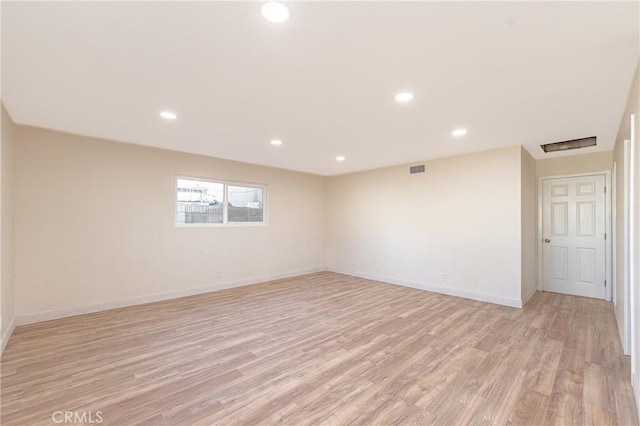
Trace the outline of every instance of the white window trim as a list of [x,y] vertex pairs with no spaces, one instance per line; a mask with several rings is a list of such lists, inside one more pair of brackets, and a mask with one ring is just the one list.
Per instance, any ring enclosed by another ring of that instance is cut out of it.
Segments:
[[[247,227],[268,227],[268,209],[269,205],[268,188],[268,184],[240,181],[236,181],[206,177],[188,175],[184,174],[179,174],[175,176],[173,189],[174,197],[173,210],[174,208],[174,226],[177,228],[224,228]],[[223,208],[223,223],[194,223],[184,224],[178,223],[178,214],[177,209],[178,197],[177,193],[178,179],[196,180],[205,182],[222,184],[224,185],[223,194],[223,202],[226,207],[227,199],[227,190],[228,186],[244,186],[258,188],[262,189],[263,193],[263,222],[228,222],[228,208]]]

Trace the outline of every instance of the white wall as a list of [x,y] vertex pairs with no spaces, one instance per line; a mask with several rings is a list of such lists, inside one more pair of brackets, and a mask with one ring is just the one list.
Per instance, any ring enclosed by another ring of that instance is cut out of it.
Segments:
[[[617,177],[615,184],[617,193],[617,242],[617,257],[614,271],[616,278],[617,305],[615,309],[615,314],[619,330],[622,337],[625,324],[625,308],[626,304],[624,286],[624,178],[625,174],[624,153],[624,139],[630,139],[630,114],[636,114],[635,128],[636,140],[636,170],[640,171],[640,68],[637,68],[631,87],[629,96],[619,129],[614,152],[614,159],[616,163]],[[640,335],[636,339],[635,357],[632,361],[636,373],[632,380],[636,398],[636,405],[640,411]],[[632,284],[637,290],[635,294],[635,303],[636,309],[634,321],[636,335],[640,333],[640,274],[636,274],[636,280]],[[640,248],[640,215],[636,214],[634,218],[636,224],[635,233],[632,237],[639,252]],[[636,202],[640,201],[640,172],[636,176]],[[640,265],[640,254],[638,252],[639,257],[632,260],[636,265]],[[636,205],[636,212],[640,212],[640,205]]]
[[633,363],[635,372],[633,380],[638,416],[640,419],[640,101],[637,96],[640,91],[639,77],[635,78],[635,106],[633,107],[635,116],[635,155],[633,159],[635,171],[635,205],[634,209],[635,215],[633,219],[635,222],[634,229],[635,231],[633,236],[635,249],[635,258],[631,260],[635,265],[635,273],[634,280],[632,284],[635,290],[634,296],[635,310],[634,318],[632,320],[634,325],[635,341],[634,345],[635,347]]
[[[624,227],[625,221],[625,198],[624,194],[625,186],[624,182],[625,176],[624,145],[624,139],[631,137],[623,131],[619,131],[618,141],[616,142],[614,154],[614,160],[616,164],[616,182],[612,183],[616,189],[616,256],[614,260],[613,270],[615,275],[615,297],[616,301],[615,310],[615,315],[618,328],[622,341],[624,341],[625,308],[626,304],[624,283],[625,279],[624,267],[625,245]],[[628,129],[629,124],[626,113],[621,129],[626,122],[626,128]]]
[[0,103],[2,132],[1,136],[1,182],[0,213],[1,217],[0,236],[0,251],[1,255],[0,268],[0,278],[1,282],[0,289],[0,353],[7,343],[14,325],[14,202],[14,144],[16,136],[16,129],[5,109]]
[[[391,282],[515,306],[522,303],[521,274],[521,231],[521,146],[507,148],[425,162],[428,173],[409,176],[407,166],[393,167],[329,178],[327,186],[327,264],[329,269]],[[447,274],[447,282],[442,282],[442,274]]]
[[522,147],[521,160],[521,215],[522,221],[521,225],[522,281],[522,287],[521,292],[523,303],[526,303],[535,292],[537,287],[537,191],[536,162],[532,156]]
[[[324,268],[324,177],[218,159],[77,136],[41,129],[20,126],[16,155],[15,243],[16,261],[16,314],[20,322],[42,320],[88,307],[87,311],[117,306],[119,301],[150,301],[156,295],[176,296],[195,289],[212,290],[233,283],[245,283]],[[269,223],[268,227],[193,228],[175,227],[175,178],[177,174],[268,184],[269,194]]]
[[634,86],[634,105],[632,106],[635,116],[635,155],[633,160],[635,169],[635,205],[634,209],[635,215],[632,219],[636,222],[634,227],[635,231],[633,236],[635,249],[635,259],[632,259],[635,265],[635,273],[633,285],[635,290],[634,298],[635,308],[635,314],[632,320],[634,324],[635,342],[635,347],[633,363],[635,372],[633,380],[638,416],[640,419],[640,101],[639,97],[640,87],[640,76],[637,71]]

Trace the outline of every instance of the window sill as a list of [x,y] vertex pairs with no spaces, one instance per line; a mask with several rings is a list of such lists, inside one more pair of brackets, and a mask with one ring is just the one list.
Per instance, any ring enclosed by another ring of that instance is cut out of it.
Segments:
[[234,222],[230,223],[204,223],[182,224],[175,224],[175,228],[227,228],[250,227],[266,227],[269,225],[265,222]]

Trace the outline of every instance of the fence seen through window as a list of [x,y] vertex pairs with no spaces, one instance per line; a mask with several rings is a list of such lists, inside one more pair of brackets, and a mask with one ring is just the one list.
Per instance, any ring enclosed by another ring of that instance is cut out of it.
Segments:
[[264,205],[265,191],[263,187],[202,180],[198,179],[177,178],[177,224],[181,225],[200,224],[254,223],[264,223]]

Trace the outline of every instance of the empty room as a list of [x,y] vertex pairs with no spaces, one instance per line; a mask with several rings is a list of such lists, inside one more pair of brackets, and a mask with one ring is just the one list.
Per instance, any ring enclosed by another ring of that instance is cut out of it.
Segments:
[[0,424],[8,426],[55,425],[367,425],[640,425],[640,1],[577,2],[143,1],[1,1],[0,6],[1,65],[0,236]]

